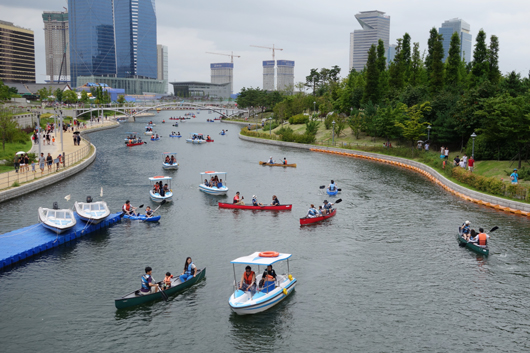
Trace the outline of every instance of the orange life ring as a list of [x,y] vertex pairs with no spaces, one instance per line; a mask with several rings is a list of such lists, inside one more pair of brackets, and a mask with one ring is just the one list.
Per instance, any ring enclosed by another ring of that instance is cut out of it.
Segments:
[[278,257],[279,255],[279,253],[274,251],[264,251],[266,252],[261,252],[259,253],[259,257]]

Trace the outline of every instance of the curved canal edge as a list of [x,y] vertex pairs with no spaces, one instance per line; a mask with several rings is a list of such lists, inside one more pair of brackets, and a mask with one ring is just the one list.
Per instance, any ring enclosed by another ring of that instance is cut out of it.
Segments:
[[285,147],[303,149],[315,152],[333,154],[346,157],[364,159],[389,164],[395,166],[405,168],[420,173],[449,192],[467,201],[492,208],[509,213],[526,216],[530,216],[530,204],[504,199],[474,191],[459,185],[449,180],[432,168],[419,162],[398,157],[390,156],[367,152],[346,150],[331,147],[323,148],[312,145],[263,139],[246,136],[239,134],[240,139],[246,141]]
[[[78,164],[65,170],[59,172],[52,175],[29,182],[17,187],[14,187],[4,191],[0,192],[0,203],[18,197],[31,193],[37,190],[56,183],[72,176],[80,172],[89,166],[96,158],[97,150],[95,146],[91,143],[93,150],[92,154]],[[83,135],[112,128],[118,127],[120,124],[113,124],[83,131],[79,134]]]

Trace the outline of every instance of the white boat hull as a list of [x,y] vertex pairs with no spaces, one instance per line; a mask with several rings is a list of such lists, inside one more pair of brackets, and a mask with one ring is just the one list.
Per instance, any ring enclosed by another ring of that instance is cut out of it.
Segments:
[[146,135],[152,135],[153,133],[154,132],[149,132],[147,131],[143,133]]
[[172,198],[173,194],[171,191],[167,192],[166,192],[165,196],[159,196],[161,195],[157,193],[155,194],[151,189],[150,194],[151,200],[155,202],[161,202],[164,200],[169,201],[167,202],[172,201]]
[[[73,228],[76,224],[76,220],[73,211],[69,209],[61,209],[57,210],[39,207],[38,212],[40,221],[44,227],[58,234],[65,232]],[[62,214],[66,216],[67,213],[70,218],[60,217],[55,217],[56,214]]]
[[[295,289],[296,283],[296,279],[290,280],[286,278],[283,282],[273,290],[268,293],[257,292],[252,295],[248,292],[237,291],[230,296],[229,301],[230,308],[238,315],[243,315],[256,314],[267,310],[278,304],[290,295]],[[285,294],[284,289],[286,290],[287,294]]]
[[196,144],[202,144],[206,143],[206,140],[197,140],[187,139],[186,142]]
[[163,169],[168,170],[175,170],[179,168],[179,164],[178,163],[172,164],[163,163]]
[[208,194],[215,195],[226,195],[228,191],[228,188],[226,187],[219,188],[215,187],[208,187],[204,185],[199,185],[199,189],[204,192]]
[[93,224],[98,224],[110,215],[110,211],[105,201],[98,201],[96,202],[89,203],[75,202],[74,205],[76,212],[80,219],[88,223]]

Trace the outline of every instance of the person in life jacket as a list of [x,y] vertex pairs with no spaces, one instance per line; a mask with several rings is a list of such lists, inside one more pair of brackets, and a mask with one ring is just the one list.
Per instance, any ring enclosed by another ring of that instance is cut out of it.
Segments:
[[244,205],[244,202],[242,200],[245,198],[242,196],[240,196],[240,192],[238,191],[237,190],[236,194],[233,199],[233,204],[240,205]]
[[277,277],[274,269],[272,269],[272,265],[268,265],[262,276],[262,278],[260,281],[260,287],[266,288],[270,290],[274,289],[274,283]]
[[314,218],[318,216],[318,212],[315,208],[314,204],[311,204],[306,217],[309,218]]
[[151,206],[147,206],[145,212],[146,217],[148,217],[148,218],[152,216],[153,212],[151,208],[149,207]]
[[489,235],[485,233],[483,228],[479,228],[479,232],[475,239],[475,241],[472,241],[477,245],[481,247],[486,247],[487,245],[487,240],[489,239]]
[[332,212],[333,208],[333,203],[331,203],[326,200],[324,200],[324,202],[322,206],[324,214],[330,214]]
[[285,165],[287,165],[287,161],[285,156],[284,158],[283,163]]
[[148,266],[145,269],[145,273],[146,274],[141,277],[141,288],[139,292],[141,294],[147,294],[154,293],[158,292],[158,286],[155,282],[151,275],[152,273],[152,268]]
[[465,221],[461,227],[461,231],[462,235],[463,238],[468,241],[470,240],[470,223],[469,221]]
[[261,206],[259,207],[263,206],[263,204],[258,202],[257,201],[257,196],[255,195],[253,195],[252,200],[252,205],[255,206]]
[[334,180],[331,180],[331,182],[328,187],[328,190],[331,191],[335,191],[337,188],[336,183],[335,185]]
[[135,208],[131,205],[129,200],[127,200],[123,206],[122,209],[123,212],[128,215],[136,216],[136,213],[134,212]]
[[239,290],[248,291],[255,289],[255,285],[256,285],[255,281],[256,279],[255,272],[251,270],[251,266],[246,266],[245,270],[240,281]]
[[182,283],[183,282],[184,282],[191,278],[195,277],[196,273],[196,267],[193,263],[191,257],[187,257],[185,263],[183,272],[179,277]]
[[274,161],[272,156],[270,156],[269,161],[266,163],[273,164],[274,164]]
[[273,195],[272,197],[272,201],[271,205],[274,206],[279,206],[280,204],[280,203],[276,195]]
[[169,272],[167,272],[165,277],[163,281],[163,289],[166,290],[170,288],[171,286],[171,281],[174,276]]

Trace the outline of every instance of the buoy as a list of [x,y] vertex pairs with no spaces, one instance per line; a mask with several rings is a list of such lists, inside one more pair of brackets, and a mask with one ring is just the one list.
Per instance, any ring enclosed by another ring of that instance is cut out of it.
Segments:
[[290,274],[289,273],[288,277],[291,282],[293,279],[292,275]]
[[288,293],[288,292],[286,288],[285,289],[284,287],[283,292],[287,297]]

